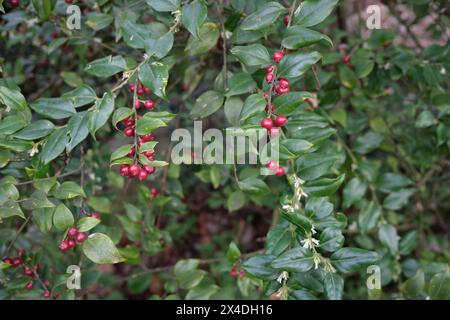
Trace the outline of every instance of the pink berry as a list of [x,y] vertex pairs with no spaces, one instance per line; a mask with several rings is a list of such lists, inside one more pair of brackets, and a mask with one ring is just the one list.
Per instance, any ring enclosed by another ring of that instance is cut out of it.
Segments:
[[82,232],[81,232],[77,234],[75,239],[77,243],[83,243],[87,238],[87,237],[86,233]]
[[287,120],[286,116],[280,115],[275,118],[275,125],[279,127],[280,127],[286,124]]
[[77,235],[78,231],[78,229],[74,227],[70,227],[72,228],[69,228],[68,232],[68,236],[73,237]]
[[278,167],[278,163],[276,161],[270,160],[269,160],[266,165],[266,168],[272,171],[275,171]]
[[273,121],[269,118],[265,118],[263,119],[262,119],[261,123],[261,127],[268,129],[271,129],[273,126]]
[[284,55],[285,54],[281,51],[276,51],[273,55],[273,57],[274,61],[278,63],[279,62],[283,59]]
[[283,176],[285,174],[285,170],[284,168],[280,166],[280,168],[279,166],[275,172],[275,175],[281,177],[279,176]]

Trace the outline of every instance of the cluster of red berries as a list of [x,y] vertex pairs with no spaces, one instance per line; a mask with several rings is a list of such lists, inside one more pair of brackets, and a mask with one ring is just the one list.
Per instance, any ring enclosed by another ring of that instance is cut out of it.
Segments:
[[76,247],[77,243],[83,243],[87,238],[87,234],[83,232],[79,232],[77,228],[75,227],[70,227],[68,230],[67,234],[67,238],[60,243],[59,246],[60,251],[65,252],[71,249]]
[[[133,178],[137,178],[142,181],[146,179],[149,174],[153,174],[156,170],[155,167],[148,165],[142,165],[136,163],[129,165],[121,165],[120,172],[122,176]],[[135,137],[136,133],[135,129],[136,121],[140,119],[142,115],[138,115],[136,120],[131,117],[126,118],[122,122],[125,127],[123,131],[126,136],[131,137]],[[150,89],[139,84],[136,89],[135,84],[131,83],[128,87],[133,94],[136,90],[137,96],[142,96],[146,94],[152,94]],[[140,136],[137,143],[137,147],[140,148],[145,143],[154,140],[154,136],[150,133]],[[148,99],[143,102],[144,109],[150,110],[155,107],[155,101]],[[146,151],[142,153],[149,161],[154,161],[154,152]],[[134,159],[136,155],[136,146],[133,146],[127,156]],[[141,100],[136,99],[134,107],[138,111],[141,107]]]
[[[26,266],[23,257],[26,252],[22,249],[18,251],[18,256],[14,258],[6,257],[8,258],[3,259],[3,262],[15,268],[23,266],[23,270],[22,274],[33,279],[29,281],[25,284],[25,289],[30,290],[34,289],[34,280],[38,277],[38,273],[40,269],[40,264],[36,264],[32,267]],[[51,291],[45,290],[43,294],[43,298],[47,299],[51,297]],[[47,279],[43,284],[47,287],[49,286],[49,282]]]
[[276,176],[283,176],[285,173],[285,171],[284,167],[280,166],[279,165],[276,161],[270,160],[269,160],[266,165],[266,168],[274,172]]
[[[287,93],[291,92],[290,91],[290,84],[288,79],[282,78],[275,79],[274,68],[274,66],[270,65],[266,67],[266,73],[265,78],[267,82],[271,84],[276,80],[276,84],[273,87],[273,91],[279,95]],[[277,63],[278,63],[283,59],[284,55],[285,54],[281,51],[276,51],[273,55],[273,60]]]
[[242,278],[245,276],[245,271],[237,266],[235,265],[231,268],[230,272],[230,276],[234,278],[235,278],[239,275],[241,279]]

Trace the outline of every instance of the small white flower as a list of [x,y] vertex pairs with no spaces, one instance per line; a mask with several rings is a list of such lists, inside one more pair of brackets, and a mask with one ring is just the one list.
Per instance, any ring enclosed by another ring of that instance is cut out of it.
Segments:
[[30,157],[32,157],[36,154],[39,153],[38,144],[34,144],[32,148],[29,152]]
[[289,276],[288,272],[284,271],[278,276],[277,281],[278,282],[281,284],[285,281],[287,281],[289,277]]
[[313,249],[314,247],[319,245],[319,240],[316,239],[310,236],[311,237],[306,238],[303,240],[301,240],[301,244],[303,245],[303,248],[309,249]]
[[312,234],[316,234],[318,232],[316,231],[314,226],[312,226],[311,231]]
[[283,210],[284,210],[288,212],[293,212],[295,211],[293,207],[290,205],[284,205],[282,206]]
[[315,269],[319,269],[318,268],[320,264],[321,260],[319,256],[320,255],[314,255],[313,260],[314,260],[315,268]]

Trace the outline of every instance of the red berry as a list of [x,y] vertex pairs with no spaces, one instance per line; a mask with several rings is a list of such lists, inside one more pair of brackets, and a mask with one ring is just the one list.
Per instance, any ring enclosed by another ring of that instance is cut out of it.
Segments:
[[289,80],[283,78],[279,78],[278,83],[279,87],[285,89],[285,88],[289,88]]
[[276,93],[280,95],[283,94],[288,93],[290,92],[290,88],[289,87],[285,88],[279,87],[279,85],[276,89]]
[[13,264],[13,259],[10,258],[7,258],[3,259],[3,261],[4,263],[9,265],[12,266]]
[[276,161],[270,160],[269,160],[266,165],[266,168],[272,171],[275,171],[278,167],[278,163]]
[[28,267],[25,267],[23,273],[24,275],[29,276],[34,276],[34,273],[32,269]]
[[344,64],[348,64],[351,60],[351,58],[352,58],[350,54],[346,54],[343,58],[342,60]]
[[148,175],[148,172],[144,169],[142,169],[139,171],[138,178],[141,182],[142,181],[146,179]]
[[156,197],[158,194],[158,190],[157,192],[156,188],[151,188],[150,191],[150,193],[152,197]]
[[156,168],[152,166],[148,165],[144,165],[144,167],[145,171],[149,174],[153,174],[156,170]]
[[231,278],[232,277],[234,278],[237,277],[238,273],[236,266],[233,266],[231,270],[230,271]]
[[71,239],[67,240],[67,241],[69,248],[73,248],[77,245],[76,244],[75,240]]
[[40,270],[40,264],[36,264],[34,267],[34,269],[36,272]]
[[263,119],[262,119],[261,123],[261,127],[268,129],[271,129],[273,126],[273,121],[269,118],[265,118]]
[[144,92],[147,94],[151,94],[152,93],[150,89],[147,87],[143,87]]
[[130,149],[130,150],[127,154],[128,157],[133,157],[135,154],[135,148],[133,145]]
[[[275,110],[275,108],[273,104],[271,102],[270,107],[270,112],[274,112]],[[268,112],[269,110],[269,105],[266,105],[265,111]]]
[[146,151],[142,153],[145,155],[143,156],[146,156],[150,161],[154,161],[149,159],[154,157],[154,152]]
[[68,236],[73,237],[77,235],[78,231],[78,229],[74,227],[70,227],[68,231]]
[[270,95],[268,95],[270,94],[266,92],[265,91],[263,95],[266,100],[268,100]]
[[23,257],[25,253],[25,250],[24,249],[20,249],[18,252],[18,256],[21,257]]
[[73,0],[66,0],[64,1],[68,4],[72,4],[73,2]]
[[273,73],[274,67],[270,65],[268,67],[267,65],[265,69],[266,73],[267,74]]
[[281,115],[280,115],[275,118],[275,125],[279,127],[283,126],[287,122],[287,118],[285,116]]
[[121,165],[120,170],[120,174],[123,176],[128,176],[130,172],[129,169],[129,165]]
[[34,286],[33,283],[33,281],[29,281],[26,285],[25,288],[28,290],[32,290]]
[[284,53],[281,51],[276,51],[273,55],[273,60],[278,63],[279,62],[281,61],[284,56]]
[[45,299],[47,299],[51,297],[51,292],[47,290],[45,292],[44,290],[43,297]]
[[59,246],[60,251],[65,252],[69,250],[70,248],[68,242],[69,241],[62,241]]
[[279,136],[280,132],[280,129],[277,127],[272,127],[269,131],[270,136],[274,137]]
[[280,168],[279,166],[275,172],[275,175],[278,176],[283,176],[285,174],[285,170],[284,168],[280,166]]
[[138,165],[137,164],[133,164],[131,166],[130,164],[129,170],[130,172],[130,176],[135,177],[139,175],[140,171],[140,169]]
[[139,96],[144,95],[145,92],[143,88],[141,86],[139,89],[138,87],[137,93]]
[[89,215],[93,218],[99,219],[99,221],[101,217],[99,213],[94,212]]
[[125,126],[129,127],[133,127],[135,125],[135,121],[133,119],[129,118],[125,119],[124,122]]
[[87,238],[87,237],[86,233],[82,232],[81,232],[77,234],[75,239],[77,243],[83,243]]
[[145,108],[148,109],[153,109],[155,104],[155,102],[151,100],[146,100],[144,103]]
[[125,136],[132,137],[135,135],[135,129],[132,127],[126,127],[124,130],[124,132]]
[[128,86],[130,92],[134,92],[135,88],[135,87],[134,83],[130,83]]
[[287,25],[288,27],[289,23],[290,20],[288,15],[287,15],[283,18],[283,22],[286,27]]
[[267,73],[269,74],[266,74],[265,78],[268,83],[272,83],[274,78],[274,75],[271,73]]
[[10,0],[9,2],[11,6],[15,7],[19,6],[19,0]]
[[148,142],[153,140],[154,138],[153,134],[151,133],[149,133],[143,136],[141,136],[142,141],[144,142]]
[[15,258],[14,257],[12,265],[13,267],[17,267],[23,264],[23,259],[19,257]]
[[136,100],[135,103],[135,107],[136,109],[140,109],[141,105],[139,100]]
[[240,272],[240,278],[243,278],[245,275],[245,271],[241,269]]

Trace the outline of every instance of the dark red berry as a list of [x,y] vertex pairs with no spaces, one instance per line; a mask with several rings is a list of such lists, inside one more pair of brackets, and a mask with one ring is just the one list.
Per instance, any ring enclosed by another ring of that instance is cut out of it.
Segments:
[[124,132],[125,136],[132,137],[135,135],[135,129],[132,127],[126,127],[124,130]]
[[141,105],[140,101],[138,100],[136,100],[135,103],[135,107],[136,109],[140,109]]
[[26,285],[25,288],[28,290],[32,290],[34,286],[33,281],[29,281]]
[[152,93],[150,89],[147,87],[143,87],[144,92],[147,94],[151,94]]
[[23,264],[23,259],[19,257],[17,257],[13,259],[12,267],[13,265],[13,267],[17,267]]
[[135,154],[135,148],[133,145],[130,149],[130,150],[127,154],[128,157],[133,157]]
[[290,88],[289,87],[285,88],[279,87],[279,85],[276,89],[276,93],[280,95],[283,94],[288,93],[290,92]]
[[278,63],[279,62],[283,59],[284,55],[285,54],[281,51],[276,51],[273,55],[273,60]]
[[289,24],[289,20],[290,20],[288,15],[287,15],[283,18],[283,22],[285,26],[288,26]]
[[87,238],[87,237],[86,233],[81,232],[77,234],[75,239],[77,243],[83,243]]
[[69,241],[62,241],[59,245],[59,247],[60,251],[65,252],[69,250],[70,248],[68,242]]
[[47,299],[51,297],[51,292],[47,290],[45,292],[44,290],[43,297],[45,299]]
[[141,182],[142,181],[146,179],[148,175],[148,172],[144,169],[142,169],[139,171],[138,178]]
[[144,167],[145,171],[149,174],[153,174],[156,170],[156,168],[152,166],[148,165],[144,165]]
[[155,102],[151,100],[146,100],[144,103],[145,108],[151,110],[149,109],[153,109],[155,105]]
[[273,73],[274,69],[274,67],[270,65],[265,68],[266,74],[268,74]]
[[134,92],[135,88],[135,87],[134,83],[130,83],[128,86],[130,92]]
[[101,219],[101,215],[99,213],[95,212],[94,212],[89,215],[93,218],[99,219],[100,220]]
[[145,157],[146,155],[147,159],[148,159],[151,161],[154,161],[152,160],[149,159],[152,158],[154,157],[154,152],[146,151],[144,152],[143,153]]
[[24,249],[20,249],[19,251],[18,249],[18,257],[23,257],[25,253],[25,250]]
[[262,119],[261,123],[261,127],[268,129],[271,129],[273,126],[273,121],[269,118],[265,118],[263,119]]
[[130,170],[130,176],[135,177],[139,175],[140,169],[138,165],[137,164],[134,164],[130,165],[129,172]]
[[278,167],[278,163],[276,161],[270,160],[269,160],[266,165],[266,168],[272,171],[275,171]]
[[73,237],[77,235],[78,231],[78,229],[74,227],[70,227],[68,231],[68,236]]
[[19,6],[20,2],[19,0],[9,0],[9,4],[14,7],[15,7]]
[[137,93],[140,97],[141,96],[145,94],[145,92],[143,88],[141,86],[139,89],[138,87]]
[[32,269],[28,267],[25,267],[23,273],[24,275],[29,276],[34,276],[34,273]]
[[281,77],[278,81],[278,83],[279,87],[285,89],[285,88],[289,88],[289,80],[282,78]]
[[125,126],[129,127],[133,127],[135,125],[135,121],[131,118],[128,118],[124,120],[124,122]]
[[70,4],[74,3],[73,2],[73,0],[65,0],[65,3]]
[[280,127],[286,124],[287,120],[286,116],[280,115],[275,118],[275,125],[279,127]]
[[272,73],[268,73],[267,75],[266,73],[265,79],[268,83],[272,83],[274,78],[274,75]]
[[71,239],[70,239],[66,241],[68,242],[67,243],[69,247],[69,248],[73,248],[77,245],[76,244],[75,240]]
[[148,134],[141,136],[142,141],[144,142],[148,142],[153,140],[154,138],[153,134],[152,133],[148,133]]
[[130,173],[129,169],[129,165],[121,165],[120,170],[120,174],[123,176],[128,176]]
[[280,166],[275,172],[275,175],[278,176],[283,176],[285,174],[285,170],[284,168]]
[[237,277],[238,273],[238,271],[236,267],[237,266],[233,266],[230,271],[230,276],[234,278]]
[[7,258],[3,259],[3,261],[4,263],[9,265],[12,266],[13,264],[13,259],[10,258]]
[[156,197],[158,194],[158,190],[157,192],[156,188],[151,188],[150,191],[150,193],[152,197]]
[[350,63],[352,57],[351,56],[350,54],[346,54],[343,58],[342,60],[344,64],[349,64],[349,61]]
[[[273,104],[271,102],[270,107],[270,112],[272,112],[272,114],[275,110],[275,108]],[[266,105],[265,110],[267,113],[269,110],[269,105]]]

